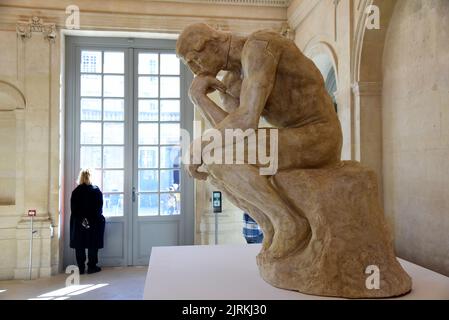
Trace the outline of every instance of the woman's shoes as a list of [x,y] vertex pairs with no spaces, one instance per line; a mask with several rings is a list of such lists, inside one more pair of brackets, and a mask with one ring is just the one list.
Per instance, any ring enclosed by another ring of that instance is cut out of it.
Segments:
[[101,271],[102,269],[100,267],[96,266],[92,268],[89,267],[87,271],[88,274],[96,273]]

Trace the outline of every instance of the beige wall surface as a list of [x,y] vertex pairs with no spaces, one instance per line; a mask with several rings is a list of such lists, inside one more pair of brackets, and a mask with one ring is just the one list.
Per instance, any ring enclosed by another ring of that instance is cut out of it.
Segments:
[[[0,104],[0,149],[1,153],[0,190],[0,251],[4,252],[0,266],[0,279],[15,278],[23,278],[28,275],[29,247],[29,219],[26,215],[28,209],[36,209],[38,214],[35,220],[35,241],[33,249],[33,277],[49,275],[58,268],[59,252],[50,249],[51,245],[58,242],[58,213],[59,144],[59,42],[51,42],[40,33],[33,34],[31,38],[23,39],[17,35],[15,31],[1,30],[0,35]],[[51,226],[57,231],[51,236]]]
[[449,40],[449,0],[400,0],[395,8],[388,32],[385,46],[383,66],[383,145],[384,193],[386,213],[394,224],[397,252],[402,257],[442,273],[449,275]]
[[[334,60],[337,73],[337,99],[344,137],[342,158],[358,160],[374,169],[379,176],[379,187],[383,192],[385,213],[396,238],[397,254],[413,262],[449,275],[449,219],[448,184],[449,165],[447,160],[449,153],[449,79],[449,21],[447,0],[359,0],[347,1],[293,0],[287,12],[288,20],[295,33],[295,42],[312,60],[315,55],[326,54]],[[380,30],[369,30],[365,28],[366,10],[372,3],[380,8]]]

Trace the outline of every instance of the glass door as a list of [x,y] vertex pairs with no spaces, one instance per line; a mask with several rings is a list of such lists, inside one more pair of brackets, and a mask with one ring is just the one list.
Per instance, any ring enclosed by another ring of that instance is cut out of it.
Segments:
[[89,168],[92,172],[92,182],[103,191],[103,213],[107,220],[107,231],[105,235],[105,249],[100,251],[100,258],[104,265],[127,265],[126,241],[127,237],[127,219],[125,210],[126,198],[129,192],[125,187],[125,174],[131,173],[131,168],[125,166],[125,151],[131,147],[125,145],[125,141],[129,140],[127,122],[130,116],[129,110],[132,105],[125,84],[128,79],[125,68],[125,62],[128,58],[126,50],[95,48],[79,49],[79,95],[78,99],[79,105],[79,154],[78,171],[82,168]]
[[[193,78],[174,53],[175,41],[161,40],[68,37],[67,48],[68,76],[67,121],[69,127],[66,139],[68,166],[66,203],[75,183],[76,175],[81,168],[91,168],[93,183],[100,187],[104,196],[103,214],[106,218],[105,245],[99,252],[100,264],[106,266],[147,265],[152,246],[193,244],[194,215],[193,210],[193,181],[180,170],[180,143],[181,129],[186,129],[192,136],[193,108],[187,96],[188,85]],[[67,250],[71,255],[65,259],[67,265],[74,260],[72,250]],[[69,219],[64,222],[67,236]]]
[[135,185],[133,191],[135,229],[134,238],[133,260],[135,264],[144,264],[148,262],[148,253],[153,245],[180,245],[180,232],[182,228],[181,211],[181,176],[180,169],[181,87],[181,63],[174,53],[169,51],[137,50],[134,57],[135,65],[135,102],[137,106],[135,116],[136,120],[135,135],[136,147],[135,151],[134,174]]

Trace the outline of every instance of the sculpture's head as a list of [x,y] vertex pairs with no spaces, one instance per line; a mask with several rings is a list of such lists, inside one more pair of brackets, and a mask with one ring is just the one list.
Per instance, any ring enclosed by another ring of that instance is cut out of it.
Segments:
[[218,31],[203,23],[198,23],[186,27],[180,35],[177,41],[176,49],[177,55],[184,63],[188,65],[191,70],[195,75],[204,74],[215,76],[217,75],[219,71],[224,70],[227,64],[228,57],[231,39],[231,35],[228,33]]

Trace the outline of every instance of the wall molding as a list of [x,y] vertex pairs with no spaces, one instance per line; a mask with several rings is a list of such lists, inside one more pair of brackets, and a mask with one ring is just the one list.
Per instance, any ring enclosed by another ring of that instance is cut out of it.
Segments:
[[362,97],[363,96],[381,96],[382,94],[382,82],[355,82],[357,83],[352,84],[351,88],[354,95]]
[[0,95],[2,103],[6,103],[6,105],[0,105],[0,111],[9,111],[17,109],[26,109],[26,99],[24,95],[21,90],[14,85],[6,81],[0,80]]
[[[258,10],[236,10],[219,10],[222,5],[213,5],[210,9],[200,11],[194,9],[204,9],[200,4],[191,3],[189,10],[173,10],[165,12],[159,12],[151,7],[140,12],[124,11],[114,12],[110,11],[84,10],[80,8],[80,30],[118,31],[137,32],[147,32],[180,33],[188,24],[203,22],[213,25],[219,25],[223,31],[231,31],[243,35],[261,29],[271,29],[280,30],[287,21],[286,14],[281,14],[284,8],[266,8],[266,12],[259,14]],[[23,16],[27,17],[36,16],[37,8],[32,8],[0,5],[0,30],[16,30],[17,22],[23,20]],[[47,22],[55,24],[56,30],[67,29],[65,25],[67,16],[63,8],[38,8],[39,16]],[[174,8],[178,3],[170,3]]]
[[366,9],[368,6],[373,4],[373,0],[360,0],[358,6],[359,15],[358,17],[354,35],[353,39],[353,43],[351,53],[351,59],[352,63],[351,70],[351,81],[359,81],[360,73],[360,64],[362,60],[362,50],[364,42],[364,38],[366,29],[366,22],[367,16]]
[[160,0],[158,1],[183,3],[188,2],[192,3],[213,4],[235,5],[258,6],[281,7],[287,8],[293,0]]

